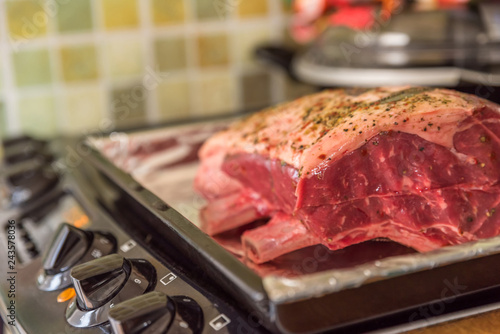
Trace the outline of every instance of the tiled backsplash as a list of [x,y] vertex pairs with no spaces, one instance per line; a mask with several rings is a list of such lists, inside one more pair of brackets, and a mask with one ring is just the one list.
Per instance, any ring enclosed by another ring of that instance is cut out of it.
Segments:
[[284,73],[256,63],[252,56],[254,48],[262,42],[282,39],[285,30],[286,18],[282,1],[276,0],[0,0],[0,131],[3,136],[26,132],[39,136],[53,136],[61,133],[78,135],[88,132],[108,131],[117,126],[133,126],[145,123],[182,119],[251,109],[292,98],[309,90],[289,81]]

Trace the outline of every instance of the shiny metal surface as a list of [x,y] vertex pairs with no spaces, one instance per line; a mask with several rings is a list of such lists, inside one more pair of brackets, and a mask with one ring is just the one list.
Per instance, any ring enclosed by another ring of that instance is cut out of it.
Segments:
[[60,273],[55,275],[47,275],[42,267],[38,272],[36,281],[40,290],[47,291],[52,291],[66,287],[71,285],[70,271]]
[[[81,259],[74,264],[84,263],[116,251],[116,241],[111,235],[98,232],[93,232],[94,236],[91,245],[85,252]],[[37,276],[37,283],[40,289],[44,291],[52,291],[65,288],[71,285],[70,270],[65,271],[54,275],[47,274],[45,269],[41,268]]]
[[[85,328],[97,326],[109,321],[108,318],[109,310],[116,305],[131,298],[138,296],[154,288],[156,281],[152,282],[150,277],[146,277],[134,261],[130,261],[132,269],[126,282],[122,289],[110,300],[103,305],[95,309],[89,310],[81,309],[77,301],[78,295],[71,299],[66,311],[66,320],[71,326],[79,328]],[[141,265],[147,263],[143,260],[138,261],[142,261]]]
[[346,289],[358,287],[366,283],[434,268],[457,262],[476,258],[500,252],[500,237],[493,238],[460,245],[444,247],[440,249],[426,253],[417,253],[406,255],[390,257],[357,266],[352,268],[337,270],[332,270],[299,277],[288,278],[271,275],[263,278],[264,286],[271,300],[276,303],[284,303],[307,298],[312,298]]

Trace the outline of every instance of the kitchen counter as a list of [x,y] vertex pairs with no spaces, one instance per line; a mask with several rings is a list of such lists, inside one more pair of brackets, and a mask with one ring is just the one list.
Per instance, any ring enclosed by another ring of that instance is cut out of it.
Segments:
[[500,310],[496,310],[457,320],[451,321],[428,327],[407,332],[407,334],[481,334],[498,333],[500,328]]

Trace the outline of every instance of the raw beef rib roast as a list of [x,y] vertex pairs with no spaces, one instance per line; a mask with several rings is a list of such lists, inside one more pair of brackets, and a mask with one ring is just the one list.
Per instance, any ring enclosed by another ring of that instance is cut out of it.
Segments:
[[201,164],[194,186],[209,202],[201,211],[202,229],[211,236],[259,219],[270,218],[269,223],[245,231],[242,236],[242,243],[247,257],[257,263],[266,262],[280,255],[311,245],[322,244],[333,250],[376,238],[387,238],[422,252],[446,246],[500,235],[500,106],[474,96],[450,90],[415,87],[392,87],[369,90],[328,90],[256,113],[209,138],[200,151]]

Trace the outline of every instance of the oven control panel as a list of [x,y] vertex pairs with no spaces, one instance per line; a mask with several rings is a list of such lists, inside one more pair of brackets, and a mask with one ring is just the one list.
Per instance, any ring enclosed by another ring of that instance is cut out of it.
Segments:
[[[160,333],[249,333],[258,331],[249,326],[245,315],[229,301],[220,299],[212,293],[193,284],[193,280],[156,257],[132,235],[128,234],[107,212],[75,185],[75,181],[68,174],[53,169],[47,157],[30,172],[28,167],[20,167],[16,165],[34,157],[31,150],[27,157],[13,149],[8,150],[11,161],[0,177],[4,185],[2,208],[0,212],[0,271],[3,276],[0,282],[0,312],[7,333],[45,333],[50,334],[75,333],[106,333],[113,334]],[[47,169],[49,177],[56,175],[57,182],[50,182],[37,191],[31,184],[47,178]],[[12,180],[23,186],[27,196],[21,201],[15,202],[15,192],[21,190],[13,184]]]

